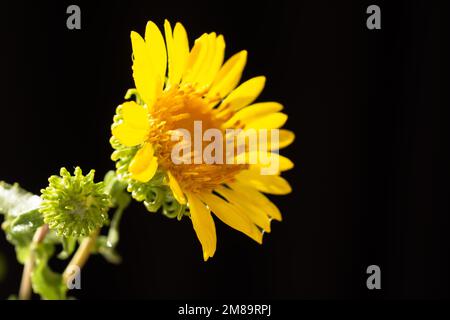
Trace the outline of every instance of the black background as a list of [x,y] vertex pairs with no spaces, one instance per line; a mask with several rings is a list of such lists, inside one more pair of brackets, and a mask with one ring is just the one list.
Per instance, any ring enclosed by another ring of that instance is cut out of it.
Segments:
[[[297,167],[285,175],[295,190],[289,196],[273,198],[283,212],[284,222],[274,224],[262,247],[217,221],[218,247],[215,257],[204,264],[200,247],[188,218],[179,222],[146,211],[142,204],[135,203],[127,210],[121,228],[120,250],[125,261],[119,266],[110,265],[98,256],[93,256],[82,273],[82,289],[72,294],[80,299],[107,298],[365,298],[450,298],[450,260],[448,158],[444,153],[448,147],[448,58],[449,29],[446,21],[450,12],[438,1],[149,1],[8,1],[0,6],[0,71],[1,136],[0,179],[10,182],[19,181],[24,188],[36,193],[47,184],[47,178],[63,167],[96,168],[98,180],[115,165],[110,159],[110,126],[116,106],[122,102],[125,91],[132,87],[130,30],[144,34],[146,20],[152,20],[162,27],[164,18],[184,23],[191,42],[204,32],[216,31],[225,35],[227,56],[242,49],[249,50],[249,60],[243,79],[262,74],[269,78],[261,100],[282,101],[289,116],[287,128],[296,131],[297,140],[283,153],[295,161]],[[0,236],[0,249],[8,259],[8,276],[0,285],[0,298],[18,291],[21,268],[15,261],[13,248]],[[382,290],[369,292],[366,287],[366,267],[372,264],[380,265],[382,274]],[[377,3],[382,9],[382,30],[367,30],[366,25],[366,7]],[[78,3],[82,13],[82,30],[66,29],[66,7]],[[56,262],[54,267],[61,269],[63,264]]]

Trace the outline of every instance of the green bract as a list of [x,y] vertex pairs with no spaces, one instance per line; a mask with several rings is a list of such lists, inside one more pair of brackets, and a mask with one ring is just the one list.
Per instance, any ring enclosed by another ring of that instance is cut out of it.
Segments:
[[49,179],[49,186],[42,190],[42,202],[39,210],[43,215],[45,223],[49,225],[50,229],[54,229],[58,234],[67,237],[71,236],[78,237],[88,236],[90,233],[104,225],[108,218],[107,212],[109,208],[110,200],[109,195],[104,192],[104,182],[94,183],[94,175],[95,171],[91,170],[86,176],[83,176],[81,168],[76,167],[73,177],[64,167],[60,171],[60,176],[51,176]]

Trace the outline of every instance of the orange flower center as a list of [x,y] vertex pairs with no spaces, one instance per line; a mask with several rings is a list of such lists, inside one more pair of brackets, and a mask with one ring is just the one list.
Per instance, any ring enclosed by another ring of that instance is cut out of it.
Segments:
[[[211,101],[204,98],[205,92],[197,92],[192,86],[186,86],[182,88],[176,87],[167,91],[159,98],[150,114],[151,128],[148,139],[154,146],[159,165],[165,170],[169,170],[176,179],[184,191],[197,192],[210,191],[219,185],[227,182],[231,182],[236,174],[247,167],[247,165],[237,164],[227,164],[225,160],[221,163],[206,164],[203,158],[199,164],[194,162],[195,153],[193,149],[194,144],[193,138],[200,133],[196,131],[195,121],[201,121],[201,138],[207,129],[217,129],[221,131],[223,154],[225,158],[225,130],[222,125],[231,117],[233,113],[220,113],[211,107]],[[190,163],[175,164],[172,158],[172,150],[179,141],[172,141],[171,136],[177,129],[184,129],[190,133],[191,143],[191,153],[187,155],[185,159],[190,159]],[[202,140],[202,151],[211,142]]]

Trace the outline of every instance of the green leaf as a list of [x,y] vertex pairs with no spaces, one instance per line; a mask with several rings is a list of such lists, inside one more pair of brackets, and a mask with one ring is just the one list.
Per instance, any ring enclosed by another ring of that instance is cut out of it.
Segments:
[[65,300],[66,298],[67,287],[63,280],[62,275],[51,270],[48,265],[48,261],[53,254],[54,250],[54,246],[50,244],[40,243],[35,250],[36,258],[36,262],[35,267],[31,276],[32,287],[34,292],[39,294],[43,300]]
[[41,202],[41,198],[23,189],[16,183],[13,185],[8,184],[0,180],[0,214],[4,214],[10,217],[15,217],[23,213],[31,211],[39,208]]
[[30,246],[28,245],[26,246],[15,246],[16,256],[19,263],[24,264],[25,264],[26,261],[30,252]]
[[64,284],[62,275],[54,272],[45,264],[40,264],[39,267],[34,270],[31,279],[34,292],[39,294],[42,299],[49,300],[66,300],[66,285]]
[[43,220],[41,215],[37,209],[14,216],[12,216],[4,222],[2,226],[5,232],[7,240],[15,246],[17,259],[20,263],[24,264],[28,256],[29,252],[29,247],[32,241],[33,236],[37,229],[39,227],[43,224]]
[[37,229],[39,227],[44,224],[42,216],[39,211],[36,209],[31,211],[23,213],[8,221],[4,225],[4,229],[7,235],[7,240],[16,245],[21,246],[25,246],[30,244],[32,240],[33,236]]
[[41,203],[41,198],[23,189],[17,184],[11,185],[4,182],[0,182],[0,213],[5,215],[5,221],[2,225],[8,241],[15,245],[16,253],[18,261],[23,264],[28,256],[30,243],[37,228],[43,224],[42,215],[37,211]]

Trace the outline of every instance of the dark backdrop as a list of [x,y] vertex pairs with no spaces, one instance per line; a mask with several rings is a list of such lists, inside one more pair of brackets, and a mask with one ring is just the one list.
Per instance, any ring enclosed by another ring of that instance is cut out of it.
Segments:
[[[449,190],[446,170],[450,159],[444,152],[447,148],[448,99],[448,11],[437,1],[163,1],[16,1],[2,2],[0,9],[0,71],[1,134],[0,179],[10,182],[19,181],[22,186],[35,193],[45,186],[47,177],[58,172],[61,166],[95,168],[99,178],[113,167],[108,140],[115,107],[122,102],[126,89],[132,87],[130,31],[135,30],[143,34],[147,20],[153,20],[162,28],[164,18],[186,25],[191,42],[203,32],[216,31],[225,35],[228,56],[241,49],[249,50],[249,60],[243,79],[264,73],[269,78],[262,99],[281,101],[290,117],[286,127],[296,131],[297,141],[284,152],[296,162],[296,168],[286,174],[295,191],[288,196],[274,198],[284,215],[283,223],[273,223],[273,230],[262,247],[217,221],[218,249],[215,257],[204,264],[200,247],[188,218],[180,222],[146,212],[142,204],[132,203],[122,222],[120,251],[125,261],[119,266],[109,265],[101,257],[93,256],[82,274],[82,290],[72,293],[80,298],[448,298],[450,279]],[[0,298],[17,291],[22,268],[15,262],[13,248],[0,235],[0,249],[8,259],[8,276],[0,285]],[[382,274],[382,290],[369,292],[366,287],[366,267],[372,264],[380,265]],[[82,30],[72,32],[66,28],[66,7],[78,3],[82,12]],[[378,4],[382,11],[382,30],[367,30],[365,10],[369,4]]]

